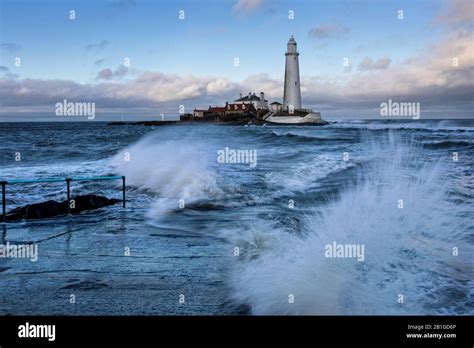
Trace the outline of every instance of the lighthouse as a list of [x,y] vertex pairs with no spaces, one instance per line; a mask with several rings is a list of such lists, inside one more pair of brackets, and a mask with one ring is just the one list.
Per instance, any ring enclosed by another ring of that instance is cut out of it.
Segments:
[[286,58],[285,73],[284,94],[283,103],[283,108],[291,113],[295,110],[301,109],[300,75],[299,72],[299,62],[298,58],[299,54],[297,51],[297,44],[292,34],[290,39],[287,44],[287,51],[285,54]]
[[287,51],[285,54],[286,58],[284,87],[283,106],[279,108],[280,103],[271,103],[272,109],[262,117],[264,121],[272,124],[291,125],[304,125],[308,124],[315,125],[326,125],[329,123],[321,119],[321,113],[308,108],[302,109],[301,104],[301,98],[298,54],[297,47],[297,43],[292,35],[287,44]]

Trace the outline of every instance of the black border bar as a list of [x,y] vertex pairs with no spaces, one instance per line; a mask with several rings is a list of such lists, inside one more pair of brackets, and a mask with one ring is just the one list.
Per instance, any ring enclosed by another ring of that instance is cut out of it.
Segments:
[[[473,316],[213,316],[142,316],[90,316],[86,317],[72,316],[2,316],[0,320],[0,344],[2,348],[17,345],[35,345],[96,344],[126,344],[134,346],[150,343],[159,344],[184,344],[188,345],[211,344],[223,345],[232,344],[282,344],[291,346],[305,344],[389,344],[398,345],[402,344],[419,345],[473,346],[474,339],[473,332]],[[55,325],[55,342],[50,342],[45,338],[18,338],[19,326],[28,323],[38,325]],[[409,333],[434,334],[455,334],[457,338],[406,338]],[[408,328],[418,326],[418,330]]]

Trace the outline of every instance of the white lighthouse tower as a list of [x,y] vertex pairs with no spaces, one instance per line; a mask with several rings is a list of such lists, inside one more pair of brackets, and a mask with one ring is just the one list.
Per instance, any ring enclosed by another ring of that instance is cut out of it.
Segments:
[[300,75],[299,72],[299,62],[298,58],[299,54],[297,51],[297,44],[292,34],[290,39],[287,44],[287,51],[285,54],[286,58],[285,73],[284,96],[283,101],[283,108],[291,113],[294,110],[302,109],[301,108]]
[[307,124],[318,125],[325,125],[329,123],[321,119],[321,113],[310,109],[302,109],[301,100],[300,83],[299,66],[297,44],[293,36],[292,35],[287,44],[286,60],[285,71],[284,94],[282,110],[276,109],[269,112],[263,116],[263,120],[272,124],[295,125],[303,125]]

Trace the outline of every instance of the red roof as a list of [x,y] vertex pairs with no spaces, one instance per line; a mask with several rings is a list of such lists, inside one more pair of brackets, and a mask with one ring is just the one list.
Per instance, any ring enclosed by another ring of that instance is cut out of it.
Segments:
[[223,113],[227,110],[226,109],[225,107],[208,107],[210,108],[206,111],[213,113]]

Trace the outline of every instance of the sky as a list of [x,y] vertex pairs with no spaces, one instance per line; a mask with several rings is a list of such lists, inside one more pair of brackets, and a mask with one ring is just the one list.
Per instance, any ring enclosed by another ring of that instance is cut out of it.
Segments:
[[408,0],[404,1],[348,0],[194,0],[186,1],[114,0],[0,0],[0,121],[59,120],[54,114],[56,102],[94,102],[98,121],[124,117],[130,120],[177,116],[181,105],[190,113],[195,108],[206,108],[210,105],[221,105],[238,98],[239,93],[264,92],[268,100],[282,102],[286,42],[293,34],[298,44],[303,106],[320,111],[324,118],[361,118],[380,117],[380,104],[389,100],[420,103],[422,118],[474,118],[474,2],[469,0]]

